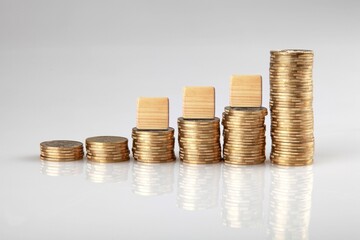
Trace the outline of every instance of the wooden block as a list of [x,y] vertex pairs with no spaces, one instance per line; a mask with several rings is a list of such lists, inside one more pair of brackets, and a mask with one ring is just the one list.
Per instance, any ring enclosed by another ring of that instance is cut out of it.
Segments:
[[158,130],[168,129],[169,125],[169,99],[165,97],[163,98],[149,98],[139,97],[137,104],[137,128],[145,130],[147,129]]
[[215,116],[215,87],[185,87],[183,91],[183,118],[188,119],[213,119]]
[[260,107],[262,104],[262,79],[261,75],[234,75],[231,77],[230,90],[230,107]]

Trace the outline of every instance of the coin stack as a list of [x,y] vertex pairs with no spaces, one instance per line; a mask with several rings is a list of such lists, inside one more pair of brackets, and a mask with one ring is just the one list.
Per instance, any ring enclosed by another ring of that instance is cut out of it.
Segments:
[[209,163],[217,163],[221,161],[220,129],[220,119],[215,117],[215,89],[212,87],[185,87],[183,94],[183,117],[178,118],[178,138],[180,149],[180,159],[186,163],[202,164]]
[[262,79],[260,75],[235,75],[231,77],[230,98],[230,106],[225,107],[222,119],[224,142],[223,154],[225,163],[229,164],[250,165],[263,163],[266,159],[265,152],[266,137],[265,135],[266,127],[264,121],[267,114],[267,108],[261,107],[262,95]]
[[174,137],[174,129],[169,126],[169,102],[168,98],[142,98],[144,97],[138,99],[137,110],[137,127],[132,129],[132,136],[133,140],[132,151],[135,160],[147,163],[161,163],[170,162],[176,160],[174,149],[175,138]]
[[133,128],[132,132],[133,144],[132,148],[134,159],[141,162],[154,163],[161,163],[174,161],[176,159],[174,151],[174,145],[175,141],[174,134],[174,129],[170,127],[166,130],[141,130],[137,128]]
[[282,50],[280,51],[271,51],[270,70],[270,102],[271,124],[272,149],[270,158],[273,163],[283,165],[294,166],[311,164],[313,162],[314,148],[313,119],[313,110],[312,106],[313,98],[312,67],[313,69],[313,52],[310,50]]
[[41,152],[40,157],[42,160],[53,161],[70,161],[79,160],[83,159],[84,153],[83,149],[83,145],[82,143],[77,141],[61,140],[55,140],[53,141],[47,141],[40,143],[40,148]]
[[121,162],[129,160],[128,139],[124,137],[114,136],[98,136],[96,137],[86,138],[87,159],[91,161],[103,163]]

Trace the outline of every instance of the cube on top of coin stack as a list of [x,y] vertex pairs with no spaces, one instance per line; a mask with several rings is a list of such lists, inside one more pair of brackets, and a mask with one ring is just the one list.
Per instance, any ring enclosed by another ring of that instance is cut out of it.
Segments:
[[174,145],[175,140],[174,135],[174,129],[169,126],[169,99],[166,97],[158,98],[160,97],[155,98],[139,97],[137,104],[137,127],[132,129],[133,146],[132,148],[134,159],[141,162],[152,163],[157,163],[170,162],[175,160]]
[[169,98],[165,97],[150,98],[140,97],[137,102],[137,128],[141,130],[158,130],[162,129],[164,130],[168,129],[169,125]]
[[79,160],[83,159],[84,152],[83,149],[83,145],[82,143],[77,141],[63,140],[55,140],[51,141],[47,141],[40,143],[40,147],[41,153],[40,158],[43,160],[60,162],[61,161],[70,161]]
[[180,148],[180,158],[183,162],[188,163],[202,164],[203,163],[215,163],[221,161],[220,130],[220,119],[215,117],[215,87],[185,87],[183,91],[183,117],[178,118],[179,139],[178,137]]
[[215,87],[185,87],[183,91],[183,119],[215,119]]
[[232,75],[230,82],[230,107],[261,107],[262,103],[262,75]]
[[96,137],[91,137],[86,139],[86,143],[87,155],[88,160],[95,162],[106,163],[120,162],[129,160],[128,139],[124,137],[118,136],[98,136]]
[[264,123],[267,112],[267,108],[261,107],[262,97],[262,80],[261,75],[232,75],[230,83],[230,106],[225,108],[222,120],[224,140],[224,147],[223,151],[225,163],[231,164],[248,165],[263,163],[266,159],[265,154],[265,132],[266,128]]

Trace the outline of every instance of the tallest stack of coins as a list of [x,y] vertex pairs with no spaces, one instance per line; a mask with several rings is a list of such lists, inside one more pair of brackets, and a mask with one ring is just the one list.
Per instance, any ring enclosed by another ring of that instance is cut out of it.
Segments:
[[282,50],[280,51],[271,51],[270,70],[270,101],[272,146],[271,157],[271,161],[276,164],[294,166],[311,164],[313,162],[314,146],[313,121],[313,110],[312,106],[313,98],[313,84],[312,79],[313,57],[313,52],[309,50]]

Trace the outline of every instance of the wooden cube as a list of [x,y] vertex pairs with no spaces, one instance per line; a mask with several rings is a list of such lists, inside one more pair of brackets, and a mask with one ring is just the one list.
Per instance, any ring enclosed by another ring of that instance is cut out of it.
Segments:
[[215,87],[185,87],[183,91],[183,118],[188,119],[213,119],[215,116]]
[[230,90],[230,107],[260,107],[262,104],[262,79],[261,75],[234,75],[231,77]]
[[169,125],[169,99],[165,97],[163,98],[151,98],[139,97],[137,104],[137,128],[139,129],[148,130],[152,129],[153,130],[161,130],[168,129]]

